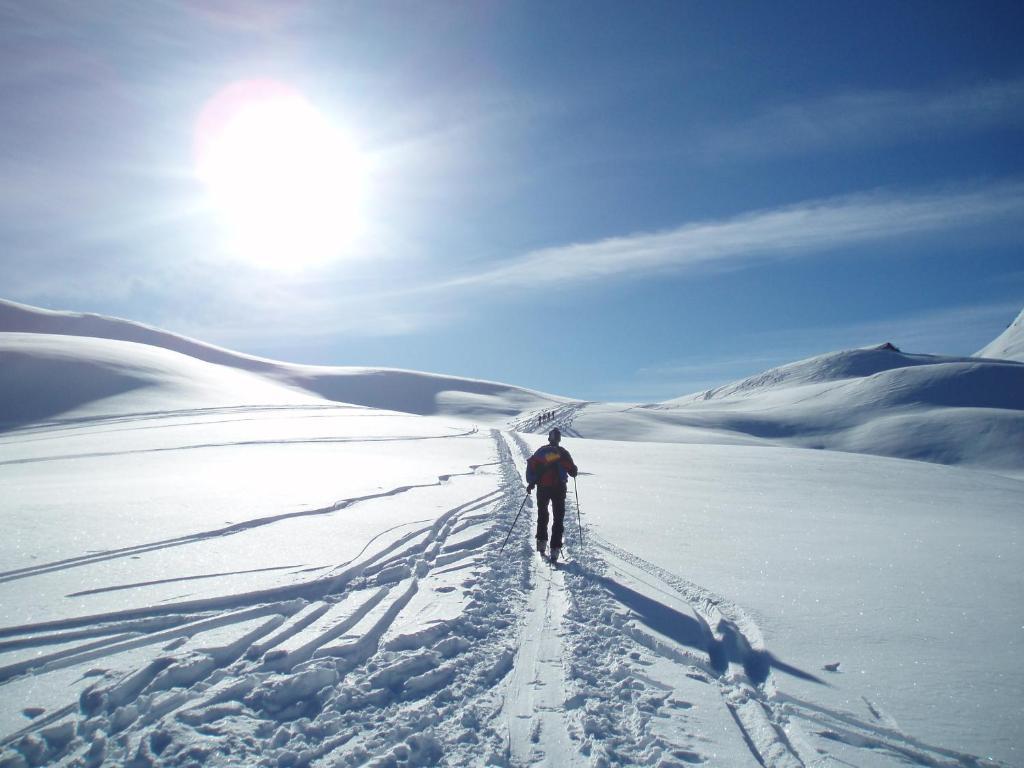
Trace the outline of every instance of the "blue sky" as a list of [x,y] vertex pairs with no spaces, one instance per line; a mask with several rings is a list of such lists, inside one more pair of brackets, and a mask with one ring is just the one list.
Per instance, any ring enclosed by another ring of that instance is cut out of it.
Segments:
[[[889,340],[910,351],[969,355],[999,333],[1024,306],[1024,10],[1020,2],[434,3],[66,1],[0,3],[0,297],[47,307],[120,315],[240,350],[296,362],[402,367],[493,379],[586,399],[657,400],[678,396],[821,352]],[[285,84],[350,136],[365,164],[360,233],[331,260],[304,269],[268,270],[231,251],[195,167],[196,124],[212,97],[233,83],[257,78]]]

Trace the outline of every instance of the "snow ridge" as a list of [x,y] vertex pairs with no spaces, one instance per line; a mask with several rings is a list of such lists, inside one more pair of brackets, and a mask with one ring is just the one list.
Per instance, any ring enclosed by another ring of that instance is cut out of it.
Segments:
[[774,445],[864,453],[983,469],[1013,477],[1024,476],[1024,350],[1021,346],[1022,317],[975,357],[965,358],[903,353],[890,344],[826,354],[778,367],[741,381],[661,403],[623,406],[578,401],[495,382],[392,369],[295,365],[244,355],[126,320],[47,311],[0,300],[0,422],[0,433],[44,423],[80,423],[85,419],[208,408],[310,406],[346,403],[421,415],[445,415],[471,423],[537,433],[558,426],[567,437],[662,442]]
[[1013,476],[1024,474],[1024,364],[1019,362],[904,354],[885,346],[832,353],[771,370],[745,380],[665,403],[626,407],[591,404],[574,414],[573,428],[591,437],[653,442],[707,443],[795,447],[861,453],[977,468]]
[[[514,416],[527,409],[558,406],[568,399],[497,382],[389,368],[302,365],[276,361],[240,353],[129,320],[82,313],[57,312],[0,300],[0,334],[22,337],[35,336],[37,344],[58,344],[78,359],[69,361],[64,353],[63,365],[76,365],[79,381],[84,368],[95,382],[91,394],[78,385],[74,396],[79,400],[64,403],[68,408],[84,399],[108,397],[166,382],[174,377],[172,371],[156,380],[151,371],[133,371],[132,358],[145,353],[155,357],[161,349],[167,357],[190,358],[193,377],[201,379],[231,375],[247,381],[250,389],[260,386],[278,397],[256,401],[269,403],[290,397],[291,402],[303,402],[313,398],[422,415],[443,414],[496,421]],[[47,368],[32,379],[44,382],[60,379],[51,361],[35,355],[30,364]],[[111,359],[120,348],[122,363],[111,370]],[[186,395],[212,397],[210,393],[197,393],[187,387]],[[0,425],[10,417],[0,410]],[[0,375],[0,392],[5,388]],[[24,415],[24,401],[18,415]],[[237,384],[228,390],[242,389]],[[0,353],[12,354],[0,347]],[[96,361],[97,350],[103,353]]]
[[1024,309],[1006,329],[1003,333],[975,354],[978,358],[994,358],[1024,362]]

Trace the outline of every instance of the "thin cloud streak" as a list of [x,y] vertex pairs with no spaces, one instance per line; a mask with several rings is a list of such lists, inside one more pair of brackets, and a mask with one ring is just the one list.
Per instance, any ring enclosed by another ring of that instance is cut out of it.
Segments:
[[1024,78],[978,84],[957,89],[924,91],[889,90],[850,92],[812,101],[774,106],[735,126],[719,128],[703,144],[706,153],[755,155],[792,154],[870,144],[892,144],[911,139],[945,137],[953,133],[1024,123]]
[[729,219],[689,224],[664,232],[636,234],[586,243],[547,248],[528,253],[496,268],[425,287],[424,291],[476,287],[522,287],[536,284],[536,274],[543,274],[550,285],[565,281],[597,281],[691,271],[703,268],[736,268],[764,258],[779,260],[812,253],[823,254],[853,245],[938,233],[1024,215],[1024,184],[1012,183],[967,191],[899,198],[883,194],[862,195],[809,202],[783,208],[746,214]]

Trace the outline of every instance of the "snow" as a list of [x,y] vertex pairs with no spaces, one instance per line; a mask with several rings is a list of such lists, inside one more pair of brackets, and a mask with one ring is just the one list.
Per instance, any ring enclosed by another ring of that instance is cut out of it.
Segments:
[[[927,357],[874,347],[819,356],[705,393],[657,405],[585,403],[498,384],[382,369],[312,368],[249,358],[124,321],[44,311],[0,303],[0,635],[0,765],[379,765],[780,766],[1019,765],[1024,747],[1024,673],[1017,662],[1024,647],[1022,363],[1011,359]],[[533,549],[533,501],[522,507],[524,460],[556,423],[582,472],[569,491],[565,562],[553,567]]]
[[872,454],[978,468],[1016,477],[1024,477],[1024,364],[1019,362],[907,354],[883,348],[869,348],[828,354],[771,370],[740,382],[660,404],[644,405],[587,404],[573,415],[572,426],[577,435],[590,438],[663,442],[786,446]]
[[[211,363],[218,376],[233,369],[259,375],[253,379],[283,384],[286,390],[315,398],[424,415],[447,415],[478,419],[503,420],[529,409],[550,408],[565,403],[567,399],[499,383],[405,370],[361,367],[334,367],[289,364],[243,354],[127,320],[88,314],[52,311],[0,300],[0,332],[87,337],[89,350],[100,339],[131,342],[176,352],[193,360]],[[101,394],[119,394],[122,388],[137,386],[132,378],[116,378],[112,383],[108,374],[98,386]],[[30,371],[27,376],[11,377],[20,380],[43,378],[42,372]],[[92,391],[76,387],[77,397],[88,398]],[[10,418],[0,410],[0,423]],[[165,371],[165,379],[175,377],[171,371]],[[51,379],[56,370],[45,371]],[[59,405],[75,405],[58,400]]]
[[[776,368],[733,384],[655,404],[588,403],[493,382],[396,369],[297,365],[244,355],[127,320],[46,310],[0,300],[0,331],[8,340],[0,351],[7,361],[0,384],[17,395],[0,409],[0,424],[102,413],[115,406],[129,413],[173,410],[185,403],[248,405],[340,403],[424,415],[499,428],[544,431],[558,423],[587,438],[656,442],[788,446],[864,453],[978,468],[1024,478],[1024,359],[1020,350],[1022,317],[976,357],[964,358],[904,353],[889,344],[830,353]],[[18,352],[17,343],[40,346],[35,353]],[[558,414],[550,424],[541,414]]]
[[1024,362],[1024,309],[1002,334],[976,353],[976,357],[987,358],[994,358]]
[[[633,581],[661,568],[675,578],[698,579],[743,609],[730,608],[745,637],[757,643],[759,631],[773,656],[819,678],[827,678],[830,688],[798,676],[776,675],[784,695],[838,712],[866,696],[917,738],[967,753],[1012,755],[1022,744],[1024,674],[1015,660],[1024,649],[1024,599],[1021,482],[923,463],[823,452],[720,446],[629,446],[632,483],[624,486],[617,476],[624,457],[622,444],[588,440],[585,445],[587,475],[578,481],[585,526],[594,532],[592,543],[615,572]],[[822,667],[840,659],[842,675],[829,675]]]
[[246,405],[281,405],[322,404],[321,400],[247,372],[206,363],[176,352],[136,343],[43,334],[3,333],[0,337],[0,353],[4,363],[0,371],[0,385],[5,396],[0,403],[0,425],[19,426],[42,422],[60,416],[66,419],[125,413],[139,414],[189,409],[197,403],[208,409]]

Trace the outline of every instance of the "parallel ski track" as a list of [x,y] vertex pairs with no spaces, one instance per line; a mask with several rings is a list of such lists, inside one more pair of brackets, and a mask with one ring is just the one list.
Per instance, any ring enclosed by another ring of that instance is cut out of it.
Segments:
[[[672,574],[588,530],[582,547],[572,540],[576,527],[567,525],[568,545],[576,544],[577,560],[564,566],[564,587],[570,607],[566,614],[566,655],[574,659],[565,677],[578,693],[567,697],[566,708],[577,711],[582,729],[604,732],[603,744],[582,744],[581,750],[589,756],[591,746],[602,750],[615,760],[653,765],[660,759],[699,762],[703,759],[692,745],[666,743],[651,734],[649,715],[620,701],[610,714],[595,705],[614,684],[617,673],[608,668],[631,653],[629,641],[691,671],[690,677],[703,676],[717,686],[724,705],[755,762],[767,768],[784,768],[830,764],[831,758],[822,755],[811,735],[921,765],[961,768],[999,764],[926,743],[901,732],[891,723],[867,720],[851,713],[824,708],[780,693],[775,670],[820,683],[813,675],[786,664],[769,653],[755,620],[740,606],[698,584]],[[655,592],[673,593],[691,607],[701,625],[703,648],[694,649],[653,634],[624,619],[622,607],[601,583],[612,562],[641,577]],[[509,436],[524,457],[529,451],[519,435]],[[567,520],[573,514],[574,499],[570,493]],[[608,616],[604,630],[594,616]],[[609,650],[603,660],[597,649],[603,645]],[[570,719],[570,732],[579,733]]]
[[[810,735],[889,755],[900,762],[945,768],[976,768],[1002,765],[995,761],[928,744],[905,733],[882,719],[870,702],[864,702],[876,719],[870,722],[857,715],[816,705],[780,692],[773,669],[815,680],[814,676],[803,673],[769,655],[756,624],[743,608],[703,587],[668,572],[638,556],[612,544],[595,533],[588,534],[591,544],[618,562],[632,566],[660,583],[660,588],[678,593],[694,610],[703,625],[707,644],[707,659],[696,664],[713,676],[732,716],[753,756],[766,768],[833,764],[812,745]],[[655,652],[685,663],[694,663],[691,654],[672,647],[664,640],[631,626],[627,631],[637,642]]]
[[[485,465],[472,465],[466,472],[441,475],[434,482],[401,486],[377,493],[343,499],[321,508],[284,513],[253,519],[219,528],[164,540],[94,553],[0,573],[0,583],[40,574],[94,563],[106,560],[128,557],[156,550],[184,545],[208,539],[231,535],[295,518],[332,514],[364,502],[408,493],[417,489],[433,487],[459,476],[471,475]],[[16,631],[23,631],[23,626],[0,631],[0,636]],[[94,621],[90,616],[85,621]]]
[[300,419],[336,419],[343,413],[345,419],[385,418],[404,415],[378,411],[362,406],[339,404],[330,406],[318,405],[275,406],[244,406],[217,408],[207,408],[139,415],[135,417],[121,415],[88,417],[67,422],[37,423],[27,427],[13,428],[0,434],[0,446],[13,443],[20,444],[66,439],[68,434],[87,429],[89,436],[131,432],[188,428],[223,424],[272,420],[278,416],[289,421]]
[[[681,597],[702,604],[707,654],[700,654],[638,630],[625,620],[624,609],[603,584],[602,574],[609,570],[604,555],[618,556],[636,565],[645,564],[648,575],[656,575],[666,589],[680,591],[664,582],[668,574],[589,532],[581,548],[575,526],[566,526],[567,547],[575,546],[576,560],[545,574],[537,558],[533,558],[536,583],[527,604],[534,611],[527,617],[517,662],[527,664],[537,677],[513,674],[511,684],[528,684],[541,689],[540,697],[514,690],[509,714],[526,722],[510,721],[510,755],[514,764],[543,764],[545,757],[561,749],[561,764],[594,760],[644,765],[693,763],[705,760],[692,744],[671,744],[653,734],[651,706],[660,708],[668,694],[651,688],[627,673],[621,660],[636,652],[638,646],[717,681],[725,704],[756,761],[767,768],[788,768],[801,765],[781,730],[763,728],[757,713],[744,705],[746,699],[737,696],[737,686],[722,679],[723,668],[713,649],[719,625],[726,621],[718,609],[725,602],[695,585]],[[573,742],[544,743],[543,738],[552,732],[549,701],[553,675],[536,661],[542,650],[564,660],[561,722],[555,725],[569,733]],[[522,463],[530,450],[517,434],[508,437]],[[527,721],[522,711],[524,700],[541,710]],[[569,494],[567,521],[576,509],[573,494]],[[523,730],[528,723],[531,743],[524,743]],[[552,617],[551,602],[561,613]],[[608,702],[609,692],[616,694],[614,703]],[[600,734],[600,738],[588,738],[588,733]],[[743,617],[749,631],[754,625]]]
[[[513,765],[573,766],[582,764],[582,757],[570,739],[570,727],[575,727],[565,717],[567,651],[563,639],[563,625],[567,602],[564,573],[532,555],[529,559],[531,582],[516,655],[506,686],[502,716],[508,732],[508,758]],[[526,447],[517,437],[508,448],[516,483],[521,476],[520,465],[527,457]],[[519,536],[532,545],[533,503],[526,508],[525,534]],[[578,745],[580,737],[577,731],[573,735]]]
[[[740,608],[704,588],[673,575],[634,554],[613,545],[592,532],[589,538],[593,546],[619,561],[635,567],[658,582],[658,588],[676,592],[693,609],[701,624],[706,656],[695,657],[690,650],[677,648],[669,641],[632,626],[626,629],[632,638],[653,652],[702,669],[715,680],[724,702],[744,741],[757,761],[766,768],[791,768],[812,764],[816,757],[807,750],[798,750],[774,711],[766,702],[765,688],[774,687],[770,669],[764,667],[763,641],[755,624]],[[732,661],[742,665],[743,672],[730,670]]]
[[[528,561],[498,556],[498,535],[512,519],[522,486],[511,483],[506,442],[492,433],[503,472],[499,488],[448,510],[426,525],[415,526],[379,550],[338,567],[332,575],[295,586],[216,601],[162,607],[149,615],[110,615],[6,630],[8,647],[63,647],[6,671],[6,682],[91,664],[130,650],[154,648],[150,661],[133,670],[101,677],[74,703],[43,715],[0,743],[36,763],[151,765],[188,765],[208,759],[215,765],[222,750],[229,764],[360,765],[371,761],[433,763],[453,730],[462,733],[442,750],[454,764],[500,760],[505,748],[504,734],[488,730],[502,704],[495,687],[510,670],[516,642],[511,618],[521,613]],[[434,571],[440,574],[464,568],[462,613],[421,637],[383,646],[388,633]],[[330,623],[324,614],[351,596],[355,612]],[[198,651],[212,629],[230,633],[217,651]],[[448,550],[445,542],[457,532],[463,537]],[[325,626],[322,638],[317,635],[318,619]],[[272,650],[291,647],[290,656]],[[340,635],[356,631],[350,642]]]
[[[93,429],[97,426],[108,424],[137,424],[150,421],[165,421],[169,419],[188,418],[191,425],[195,417],[243,414],[263,414],[280,412],[293,419],[296,412],[322,412],[359,410],[366,411],[368,416],[392,416],[393,412],[383,412],[364,406],[349,404],[328,404],[256,405],[229,406],[129,413],[89,416],[36,422],[28,426],[15,427],[5,430],[0,439],[0,444],[12,438],[19,443],[25,441],[24,435],[42,434],[48,437],[60,437],[59,432],[82,429]],[[152,425],[145,424],[138,427],[149,429]],[[0,421],[0,429],[5,425]]]
[[400,436],[365,436],[284,438],[269,440],[256,440],[193,444],[152,448],[140,448],[115,451],[92,452],[73,454],[64,454],[0,461],[0,466],[34,464],[58,461],[71,461],[83,459],[107,458],[140,454],[178,452],[196,450],[291,445],[329,444],[383,442],[404,442],[452,439],[470,436],[477,433],[477,429],[473,428],[464,432],[435,435]]

